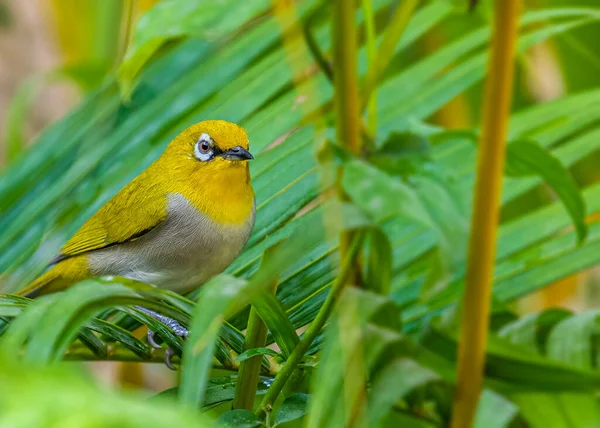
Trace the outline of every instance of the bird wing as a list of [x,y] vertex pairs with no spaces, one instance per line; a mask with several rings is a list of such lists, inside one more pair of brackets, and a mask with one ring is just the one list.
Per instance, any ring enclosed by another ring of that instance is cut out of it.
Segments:
[[147,178],[142,175],[137,177],[120,191],[86,222],[64,246],[59,255],[51,263],[56,263],[62,260],[81,254],[138,239],[158,226],[165,220],[167,213],[165,192],[161,192],[159,183],[149,184]]

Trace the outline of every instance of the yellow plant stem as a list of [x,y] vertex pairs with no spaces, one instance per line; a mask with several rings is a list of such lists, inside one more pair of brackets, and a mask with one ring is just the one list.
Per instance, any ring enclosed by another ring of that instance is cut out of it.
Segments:
[[355,11],[354,2],[347,0],[335,0],[332,13],[333,29],[334,77],[336,114],[336,123],[338,143],[344,146],[356,155],[360,155],[361,144],[360,139],[358,96],[357,43],[357,33],[354,15]]
[[494,28],[484,102],[482,135],[480,141],[472,223],[462,318],[461,338],[459,342],[457,384],[453,406],[451,428],[467,428],[472,426],[473,421],[482,385],[489,320],[491,288],[496,247],[497,230],[505,152],[505,141],[508,125],[513,85],[515,51],[520,0],[497,0],[495,5]]
[[[358,47],[355,17],[355,5],[353,0],[335,0],[332,9],[332,32],[334,63],[334,77],[337,142],[356,156],[360,156],[362,151],[361,144],[361,125],[359,111],[357,52]],[[353,232],[344,232],[340,237],[340,257],[344,259],[353,238]],[[357,264],[349,276],[349,282],[360,286],[360,270]],[[338,171],[338,195],[341,200],[345,201],[346,197],[341,187],[341,167]]]

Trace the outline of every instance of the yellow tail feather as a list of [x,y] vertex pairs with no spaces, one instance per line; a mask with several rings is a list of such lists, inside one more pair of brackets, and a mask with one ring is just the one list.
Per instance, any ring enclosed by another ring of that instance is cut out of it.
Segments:
[[61,261],[22,290],[16,293],[18,295],[34,298],[38,296],[55,292],[61,291],[76,283],[88,278],[92,276],[87,263],[86,256],[82,255],[66,259]]

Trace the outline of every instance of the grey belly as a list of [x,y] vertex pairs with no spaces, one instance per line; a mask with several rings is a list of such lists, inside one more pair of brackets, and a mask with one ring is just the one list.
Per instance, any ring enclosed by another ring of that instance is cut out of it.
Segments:
[[199,286],[228,267],[240,253],[249,237],[254,223],[254,215],[243,225],[218,225],[190,204],[179,193],[168,196],[168,214],[166,220],[159,226],[136,240],[89,253],[90,269],[94,275],[103,276],[109,275],[126,277],[171,290],[182,292]]

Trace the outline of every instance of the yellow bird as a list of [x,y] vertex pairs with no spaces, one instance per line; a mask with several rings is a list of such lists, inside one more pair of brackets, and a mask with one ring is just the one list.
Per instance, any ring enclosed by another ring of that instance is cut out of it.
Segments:
[[[200,122],[186,129],[173,140],[159,158],[111,199],[77,231],[51,263],[52,268],[19,293],[30,297],[62,290],[87,278],[101,276],[122,276],[181,293],[189,291],[199,286],[228,267],[240,253],[250,236],[255,221],[255,198],[251,182],[247,161],[254,158],[249,151],[249,143],[246,130],[232,123],[217,120]],[[176,331],[181,327],[174,321],[146,309],[149,314],[170,326]],[[155,345],[150,333],[150,343]]]

